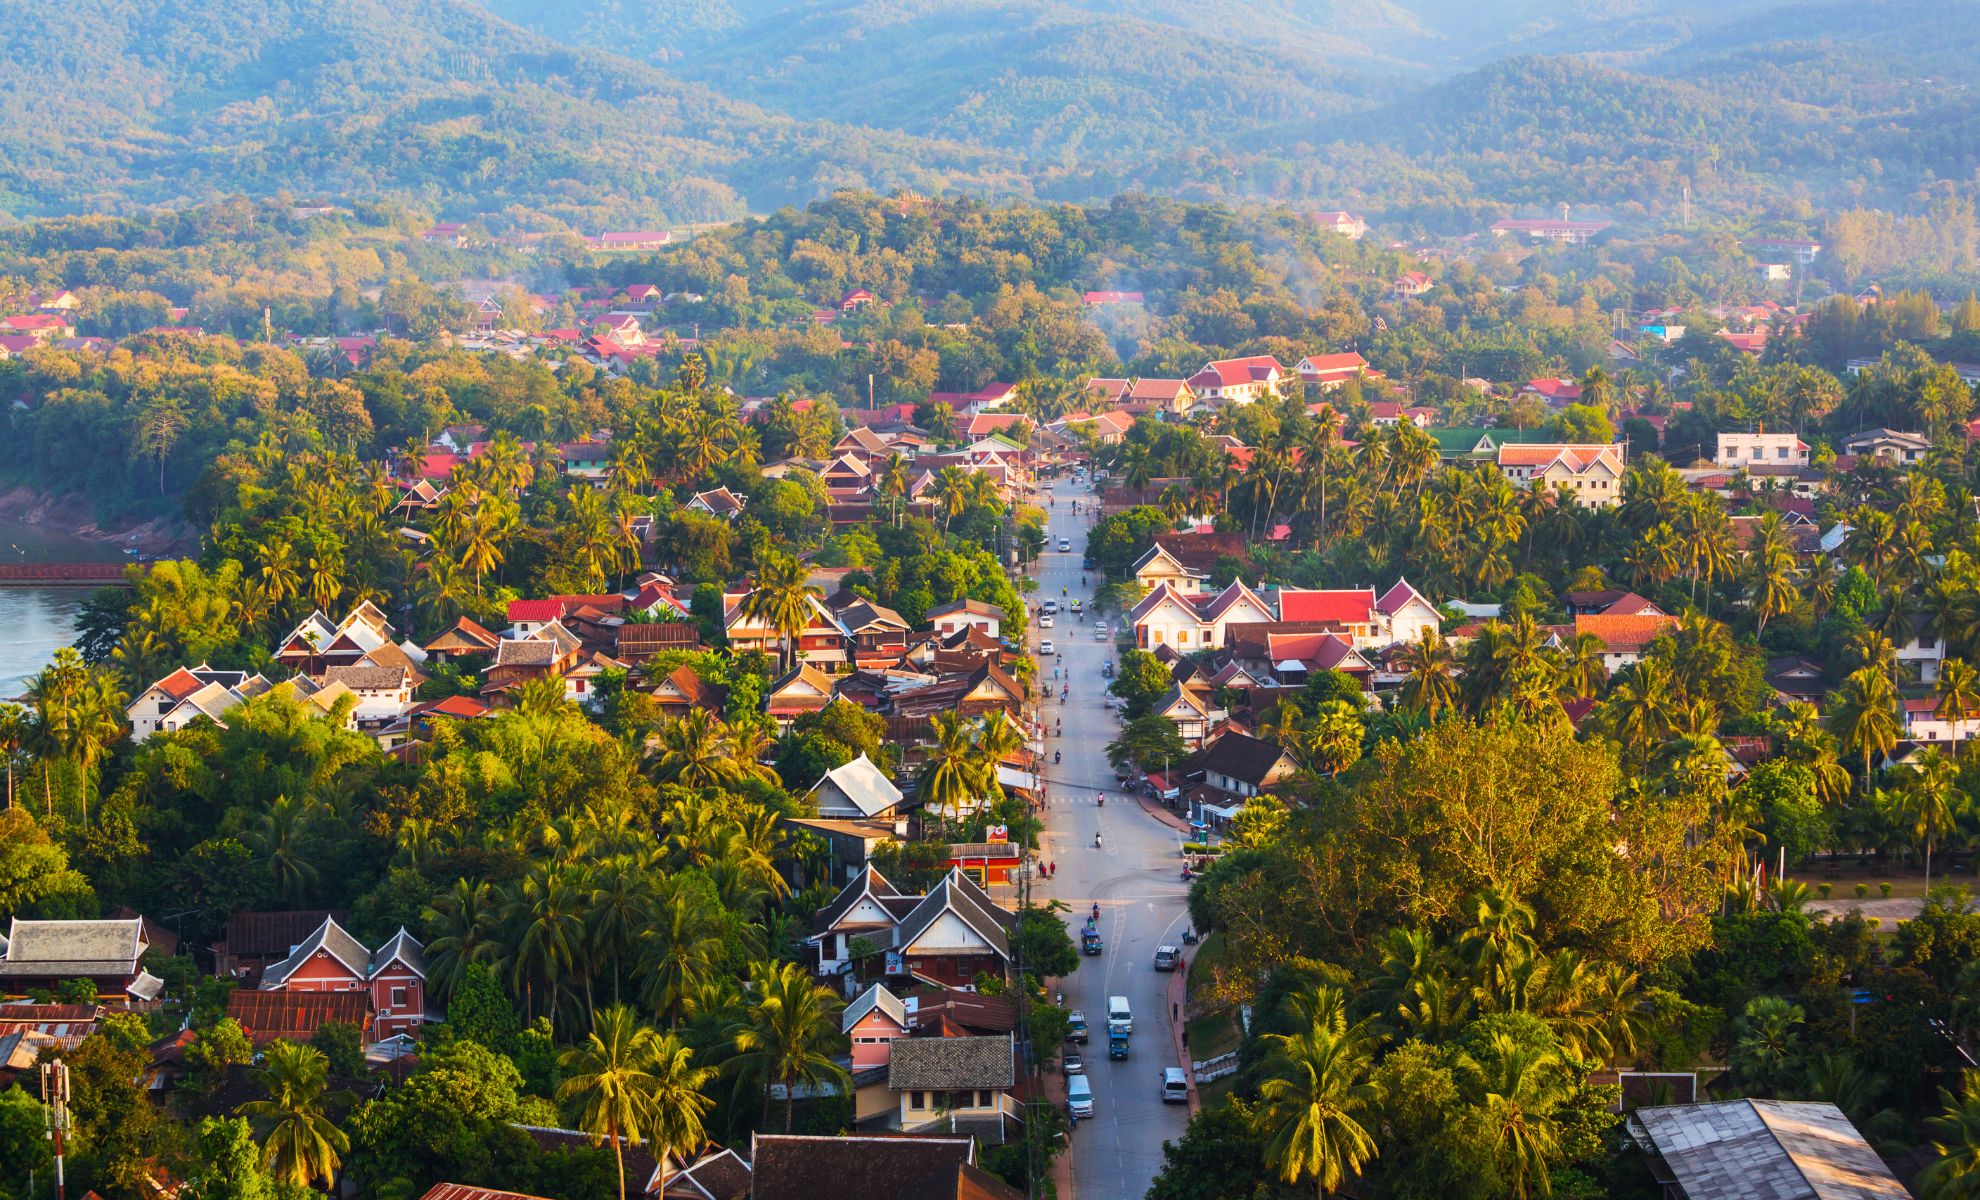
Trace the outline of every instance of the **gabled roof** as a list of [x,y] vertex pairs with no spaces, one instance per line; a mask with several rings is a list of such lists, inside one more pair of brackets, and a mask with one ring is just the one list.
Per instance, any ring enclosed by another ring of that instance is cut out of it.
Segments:
[[813,692],[826,699],[830,699],[834,693],[832,679],[808,663],[800,662],[797,666],[773,682],[765,692],[765,700],[772,700],[788,690],[793,692],[806,691]]
[[1271,354],[1210,361],[1200,372],[1189,381],[1194,387],[1201,378],[1208,386],[1229,387],[1263,381],[1273,374],[1284,374],[1284,368]]
[[[927,1200],[948,1195],[961,1168],[975,1162],[975,1139],[969,1135],[929,1137],[892,1135],[802,1136],[752,1134],[753,1200]],[[441,1197],[427,1200],[470,1200],[474,1198]]]
[[396,933],[373,954],[369,966],[368,977],[375,977],[395,961],[400,963],[422,978],[427,974],[422,944],[415,940],[402,925]]
[[1125,620],[1130,624],[1139,624],[1166,602],[1177,605],[1197,619],[1201,619],[1193,601],[1164,579],[1127,613]]
[[1193,570],[1183,564],[1177,556],[1157,541],[1132,564],[1130,573],[1139,576],[1144,569],[1156,564],[1166,574],[1181,575],[1198,579],[1205,578],[1207,573]]
[[1208,716],[1208,710],[1193,692],[1176,683],[1172,685],[1167,693],[1154,703],[1149,711],[1156,715],[1167,717],[1173,720],[1184,718],[1202,719]]
[[461,616],[446,629],[425,644],[423,648],[429,651],[442,650],[478,649],[493,652],[499,641],[498,636],[465,616]]
[[882,984],[875,983],[845,1008],[841,1017],[841,1033],[847,1033],[867,1014],[877,1009],[893,1023],[904,1030],[910,1026],[903,1002]]
[[434,1185],[422,1196],[420,1200],[543,1200],[539,1197],[470,1185],[445,1182]]
[[713,490],[698,493],[690,498],[689,505],[698,503],[713,513],[719,515],[740,512],[744,508],[745,500],[725,487],[721,487]]
[[1015,922],[1015,916],[999,906],[977,885],[958,869],[952,869],[902,921],[896,931],[895,946],[907,948],[946,912],[953,912],[1004,959],[1011,957],[1007,931]]
[[810,791],[815,796],[828,782],[865,817],[872,817],[890,810],[901,803],[904,795],[862,751],[856,758],[827,772]]
[[407,686],[408,674],[406,668],[397,666],[352,665],[328,667],[322,679],[327,683],[341,682],[355,691],[391,691]]
[[1437,611],[1437,606],[1432,603],[1404,579],[1400,578],[1391,588],[1375,601],[1374,606],[1376,610],[1388,615],[1393,615],[1399,612],[1413,600],[1422,604],[1433,611]]
[[1204,769],[1237,779],[1256,787],[1263,787],[1272,771],[1285,756],[1285,752],[1275,743],[1230,729],[1205,747],[1199,763]]
[[898,899],[904,896],[877,869],[869,865],[843,888],[814,918],[814,928],[821,932],[829,930],[864,897],[870,896],[877,900]]
[[558,645],[552,641],[535,638],[516,639],[504,638],[499,642],[493,666],[549,666],[554,664],[560,656]]
[[894,609],[862,599],[839,610],[837,614],[842,625],[849,633],[856,633],[863,629],[875,627],[892,628],[907,632],[911,627]]
[[1688,1200],[1908,1200],[1910,1194],[1838,1107],[1826,1101],[1741,1100],[1728,1102],[1639,1108],[1629,1116],[1630,1137],[1659,1160]]
[[1668,616],[1643,614],[1628,616],[1605,613],[1601,614],[1579,614],[1574,619],[1574,631],[1576,635],[1587,633],[1595,635],[1612,652],[1639,650],[1677,627],[1677,619]]
[[347,1023],[363,1028],[370,1018],[370,997],[363,991],[316,992],[312,991],[272,991],[237,988],[228,994],[227,1015],[238,1022],[254,1044],[259,1046],[278,1039],[306,1042],[326,1025],[333,1023]]
[[260,986],[265,990],[279,988],[302,966],[319,952],[325,952],[347,970],[354,979],[369,979],[371,953],[331,917],[326,917],[321,925],[286,957],[264,969]]
[[1269,620],[1273,617],[1272,607],[1260,596],[1240,580],[1234,580],[1212,599],[1197,608],[1203,620],[1213,622],[1220,620],[1233,608],[1241,603],[1249,602]]
[[923,618],[928,619],[963,611],[970,615],[990,617],[1002,621],[1005,617],[1005,613],[1000,607],[974,599],[962,598],[926,610]]

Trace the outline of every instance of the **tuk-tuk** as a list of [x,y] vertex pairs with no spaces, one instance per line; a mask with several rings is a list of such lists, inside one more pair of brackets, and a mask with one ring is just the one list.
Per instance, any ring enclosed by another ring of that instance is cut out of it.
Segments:
[[1110,1059],[1124,1059],[1128,1057],[1129,1043],[1129,1035],[1117,1027],[1110,1027],[1108,1043],[1108,1053]]
[[1089,923],[1083,930],[1081,936],[1081,945],[1082,953],[1089,956],[1097,956],[1103,953],[1103,945],[1101,936],[1096,928]]

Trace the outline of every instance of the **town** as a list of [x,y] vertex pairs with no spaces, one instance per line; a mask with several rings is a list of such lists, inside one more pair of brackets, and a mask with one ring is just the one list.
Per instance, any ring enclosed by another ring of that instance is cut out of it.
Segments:
[[[1976,764],[1964,746],[1980,725],[1979,301],[1825,275],[1824,242],[1767,230],[1699,251],[1698,287],[1645,279],[1626,312],[1587,282],[1644,252],[1610,220],[1507,216],[1460,236],[1419,237],[1346,211],[1230,213],[1160,200],[1033,209],[850,193],[730,228],[551,234],[299,201],[235,210],[269,260],[386,237],[425,274],[292,305],[194,288],[133,257],[117,286],[76,283],[11,242],[0,379],[14,405],[0,464],[25,488],[90,478],[99,500],[168,529],[81,602],[75,635],[0,713],[9,795],[0,826],[0,1194],[159,1198],[318,1192],[431,1200],[566,1198],[1444,1196],[1962,1195],[1980,1175]],[[0,564],[0,584],[47,584],[30,564]]]

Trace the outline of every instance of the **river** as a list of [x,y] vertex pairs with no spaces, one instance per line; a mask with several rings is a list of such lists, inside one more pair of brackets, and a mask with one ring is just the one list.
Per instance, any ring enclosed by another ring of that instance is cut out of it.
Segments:
[[[28,680],[52,660],[56,649],[73,643],[80,606],[90,593],[90,588],[0,588],[0,628],[8,632],[0,641],[0,699],[20,696]],[[0,520],[0,561],[38,563],[121,561],[124,557],[116,545],[89,541],[47,528]]]

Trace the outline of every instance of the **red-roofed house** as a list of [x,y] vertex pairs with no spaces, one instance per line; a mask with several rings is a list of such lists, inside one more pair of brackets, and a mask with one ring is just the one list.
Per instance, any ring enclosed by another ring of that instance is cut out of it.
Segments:
[[0,334],[0,361],[5,361],[22,354],[43,343],[42,339],[30,334]]
[[1619,502],[1625,449],[1622,443],[1603,444],[1543,444],[1501,445],[1497,452],[1497,466],[1515,485],[1524,488],[1566,489],[1581,508],[1610,507]]
[[1130,304],[1139,305],[1144,303],[1144,294],[1139,291],[1124,291],[1101,290],[1097,291],[1087,291],[1082,294],[1082,303],[1090,307],[1120,304]]
[[1284,367],[1270,354],[1211,361],[1186,381],[1193,392],[1206,403],[1246,405],[1266,397],[1278,395],[1280,386],[1286,375]]
[[1581,401],[1584,389],[1573,380],[1549,377],[1530,380],[1519,389],[1519,394],[1536,396],[1553,406],[1558,407]]
[[1369,366],[1359,353],[1350,351],[1341,353],[1304,356],[1293,368],[1301,379],[1310,386],[1329,388],[1335,387],[1349,379],[1363,379]]
[[1391,294],[1400,298],[1414,298],[1427,293],[1434,287],[1434,282],[1427,274],[1417,271],[1407,271],[1398,276],[1391,286]]
[[450,243],[458,247],[466,244],[465,225],[461,223],[436,223],[420,236],[426,241]]
[[665,247],[670,241],[670,230],[637,230],[631,231],[604,232],[589,241],[590,248],[596,251],[615,252],[631,252],[656,251]]
[[10,316],[0,321],[0,329],[10,333],[30,335],[44,342],[62,338],[71,338],[75,336],[75,328],[65,316],[51,313],[35,313]]
[[863,288],[855,288],[845,293],[838,302],[837,306],[839,311],[847,313],[872,305],[875,301],[875,296],[869,291]]
[[929,397],[930,405],[948,403],[957,412],[977,413],[993,410],[1001,407],[1015,397],[1016,389],[1014,385],[1003,383],[991,383],[973,392],[931,392]]
[[1577,636],[1583,633],[1593,634],[1604,643],[1604,666],[1611,673],[1639,661],[1643,650],[1659,637],[1675,630],[1679,626],[1676,618],[1661,614],[1645,613],[1634,615],[1602,614],[1579,614],[1574,617],[1574,631]]
[[658,286],[650,284],[635,284],[627,287],[624,292],[630,300],[641,302],[658,301],[662,295],[661,290]]

